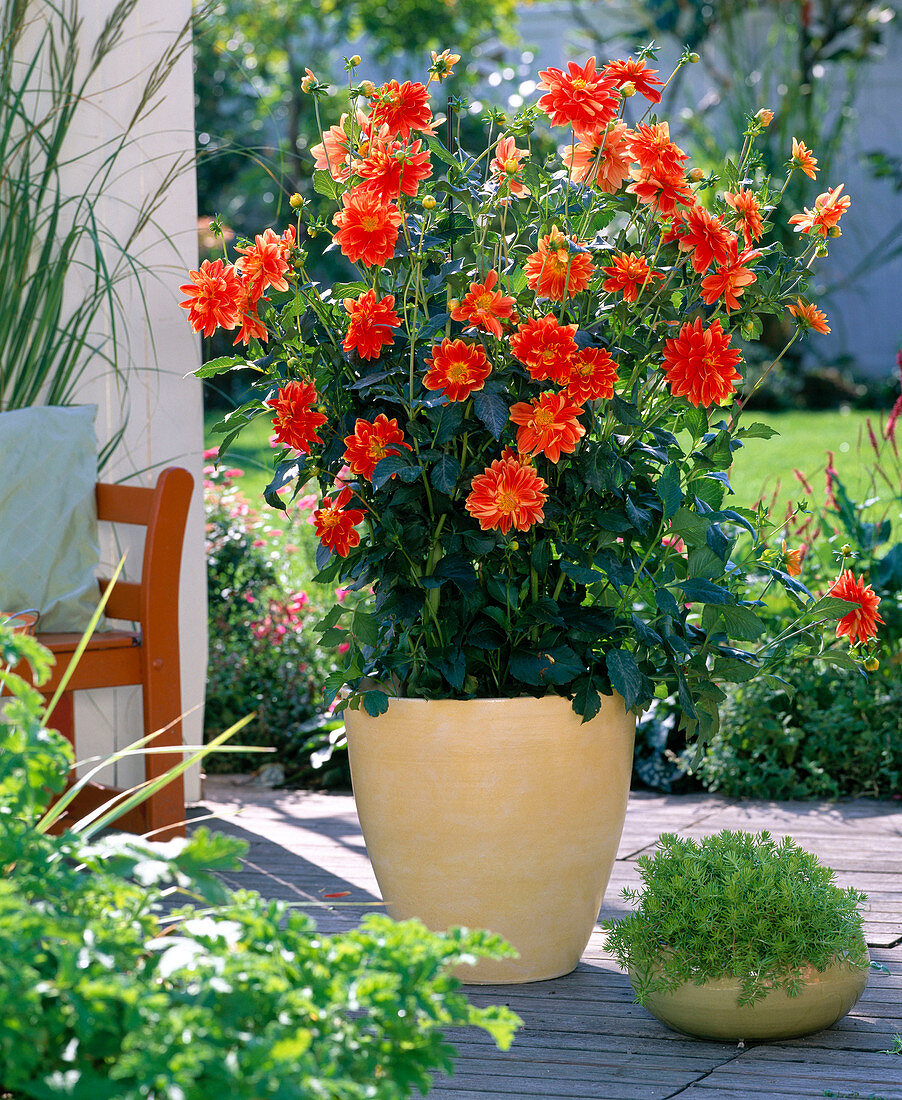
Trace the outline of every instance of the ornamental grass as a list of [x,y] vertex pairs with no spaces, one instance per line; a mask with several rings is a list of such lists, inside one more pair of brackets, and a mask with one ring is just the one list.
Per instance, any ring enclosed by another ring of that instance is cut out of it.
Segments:
[[[389,695],[458,699],[558,693],[586,720],[598,712],[601,695],[617,692],[637,711],[657,697],[677,698],[690,728],[706,739],[716,732],[724,685],[774,671],[793,656],[811,657],[838,645],[834,620],[862,663],[879,619],[864,577],[842,578],[833,595],[809,591],[796,574],[794,552],[764,511],[731,506],[730,470],[745,440],[774,434],[743,415],[752,388],[744,383],[743,341],[755,340],[769,314],[788,326],[787,350],[808,328],[824,332],[827,320],[806,294],[811,268],[836,236],[849,201],[838,183],[797,212],[781,202],[793,172],[817,178],[817,161],[800,136],[787,151],[784,175],[768,178],[756,144],[773,116],[767,108],[748,116],[735,153],[712,173],[693,166],[658,111],[667,84],[648,48],[624,59],[542,70],[538,98],[511,119],[490,110],[480,148],[466,151],[457,140],[465,103],[446,93],[457,55],[435,54],[424,82],[360,80],[358,57],[347,61],[349,107],[313,149],[315,190],[335,204],[332,218],[309,216],[302,196],[291,196],[298,222],[239,245],[235,259],[203,263],[186,286],[188,318],[195,330],[231,329],[238,351],[203,366],[201,377],[249,365],[256,375],[254,396],[221,423],[222,453],[250,420],[273,417],[274,471],[265,499],[286,512],[302,485],[319,483],[317,580],[373,594],[352,609],[338,606],[320,624],[325,644],[350,642],[342,669],[329,678],[326,695],[375,715],[386,710]],[[347,279],[326,287],[310,278],[304,241],[322,234],[346,261]],[[772,586],[784,589],[798,614],[794,625],[767,639],[760,601]],[[559,150],[549,158],[534,151],[536,131],[550,128]],[[318,106],[328,89],[309,69],[302,86]],[[773,229],[793,225],[791,255]]]

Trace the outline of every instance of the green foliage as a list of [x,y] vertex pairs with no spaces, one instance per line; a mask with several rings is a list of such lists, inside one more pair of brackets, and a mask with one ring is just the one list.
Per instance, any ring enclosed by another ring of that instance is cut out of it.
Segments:
[[[35,802],[46,801],[65,779],[71,759],[58,733],[33,728],[41,713],[40,701],[20,693],[30,717],[21,737],[8,708],[0,725],[4,783],[0,795],[0,979],[0,1092],[11,1089],[20,1100],[142,1100],[151,1094],[213,1100],[227,1094],[239,1100],[332,1098],[344,1100],[398,1100],[429,1088],[433,1072],[453,1069],[453,1050],[442,1037],[445,1027],[474,1025],[485,1029],[502,1049],[509,1045],[519,1020],[505,1007],[474,1008],[461,994],[451,968],[480,956],[501,957],[511,952],[495,935],[456,929],[438,936],[416,922],[396,924],[381,915],[369,915],[357,930],[339,935],[318,935],[307,916],[248,892],[229,893],[218,873],[237,870],[246,844],[199,829],[189,839],[158,843],[116,834],[91,843],[74,832],[51,838],[34,829]],[[27,649],[0,627],[3,652]],[[15,688],[16,677],[4,671],[2,683]],[[204,908],[172,907],[190,899]]]
[[890,798],[902,789],[902,680],[895,666],[864,677],[858,671],[804,663],[784,672],[785,684],[775,681],[755,681],[732,688],[722,711],[721,731],[693,771],[709,790],[731,797],[784,800],[859,797]]
[[604,921],[608,948],[622,968],[629,970],[639,1004],[655,991],[671,991],[690,981],[700,985],[709,979],[731,976],[742,981],[739,1004],[751,1004],[775,987],[796,995],[800,988],[803,968],[810,966],[820,971],[841,960],[855,967],[867,966],[867,950],[862,930],[861,906],[867,898],[859,891],[836,887],[834,872],[787,837],[777,844],[766,831],[756,835],[726,831],[698,842],[663,833],[653,856],[641,856],[637,863],[644,890],[623,889],[623,898],[638,903],[638,908],[620,921]]
[[[182,52],[190,46],[190,24],[184,25],[143,78],[135,108],[110,137],[79,154],[73,153],[73,137],[93,132],[97,122],[88,113],[99,69],[114,50],[120,48],[136,3],[122,0],[112,6],[95,42],[86,47],[76,0],[53,4],[27,0],[0,0],[0,235],[0,410],[39,404],[71,404],[88,369],[114,372],[121,393],[126,381],[120,360],[122,310],[119,294],[123,283],[142,269],[135,245],[183,163],[173,163],[156,189],[135,204],[132,224],[114,234],[104,225],[100,214],[136,129],[159,103],[159,91]],[[121,429],[102,447],[102,463],[117,444]],[[78,172],[78,193],[71,194],[73,174]],[[79,294],[71,294],[72,279],[78,280]]]
[[[207,769],[237,771],[277,762],[282,765],[287,781],[310,786],[349,788],[350,778],[340,719],[327,716],[323,693],[326,678],[336,670],[336,657],[320,646],[314,627],[324,617],[335,591],[308,585],[308,590],[294,589],[297,576],[312,573],[312,529],[305,521],[312,498],[300,498],[294,510],[297,530],[280,531],[278,525],[264,519],[249,503],[233,480],[242,471],[226,468],[207,472],[205,486],[209,650],[205,711],[205,734],[208,739],[248,714],[255,715],[241,734],[243,744],[271,747],[275,753],[264,758],[238,754],[208,758]],[[340,631],[332,646],[342,644]]]

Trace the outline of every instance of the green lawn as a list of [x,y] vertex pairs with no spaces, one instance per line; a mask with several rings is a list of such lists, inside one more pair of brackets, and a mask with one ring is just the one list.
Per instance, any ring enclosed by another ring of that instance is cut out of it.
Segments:
[[[870,414],[859,411],[844,410],[827,412],[746,413],[744,423],[765,422],[780,433],[768,440],[752,439],[738,452],[732,473],[732,481],[736,496],[734,503],[751,507],[763,495],[768,498],[778,489],[778,504],[773,511],[780,516],[787,501],[795,501],[808,495],[795,478],[793,471],[797,467],[807,476],[815,491],[813,501],[823,501],[826,451],[834,451],[836,469],[854,500],[868,490],[870,466],[873,454],[867,438],[866,421]],[[271,475],[270,419],[261,417],[247,431],[228,456],[226,465],[246,470],[240,487],[250,499],[259,498]],[[206,414],[206,446],[213,447],[216,441],[209,428],[219,419],[219,414]]]

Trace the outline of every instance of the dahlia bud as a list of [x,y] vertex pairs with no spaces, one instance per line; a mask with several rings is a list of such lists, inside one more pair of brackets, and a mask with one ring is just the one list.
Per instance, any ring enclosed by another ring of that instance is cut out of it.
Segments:
[[435,197],[431,195],[425,195],[422,200],[422,205],[424,209],[431,210],[435,208],[437,204]]
[[848,544],[844,544],[841,548],[840,551],[843,557],[849,557],[853,552],[852,547]]
[[306,69],[306,74],[302,79],[300,84],[301,90],[304,94],[308,94],[313,90],[317,83],[315,75],[308,69]]
[[357,68],[361,63],[361,59],[360,55],[354,54],[349,60],[349,66]]
[[774,117],[774,113],[772,110],[765,108],[761,108],[755,113],[755,118],[763,128],[770,125]]
[[456,310],[460,307],[460,301],[452,298],[448,301],[447,306],[449,312]]
[[828,229],[828,235],[833,238],[841,236],[842,232],[838,225],[834,225]]
[[688,57],[688,61],[694,64],[700,62],[700,55],[695,51],[689,53]]
[[509,549],[512,551],[517,551],[519,548],[519,544],[517,540],[512,540],[509,544]]
[[625,98],[630,98],[636,94],[636,87],[634,82],[628,81],[621,86],[620,91],[621,96]]
[[690,170],[688,174],[688,179],[692,182],[700,182],[704,177],[704,171],[697,167]]
[[319,232],[313,227],[307,227],[307,233],[310,238],[316,238]]
[[875,657],[870,657],[864,664],[865,671],[872,672],[877,671],[880,666],[879,660]]
[[291,208],[297,210],[301,209],[304,204],[304,197],[299,193],[293,193],[289,199],[289,204]]
[[369,80],[365,80],[360,83],[359,88],[362,94],[367,97],[372,97],[375,93],[376,89],[374,83]]

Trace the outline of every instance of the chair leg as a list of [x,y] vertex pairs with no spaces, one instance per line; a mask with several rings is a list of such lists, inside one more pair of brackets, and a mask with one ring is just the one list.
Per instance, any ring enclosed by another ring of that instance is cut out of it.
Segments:
[[[151,743],[149,747],[169,748],[183,746],[180,679],[177,671],[164,667],[177,661],[177,656],[164,663],[160,657],[156,659],[161,663],[146,676],[143,684],[144,736],[163,730]],[[154,840],[166,840],[186,835],[185,825],[172,824],[185,820],[184,779],[179,775],[150,797],[146,803],[147,831],[154,831]],[[146,756],[145,775],[148,780],[158,778],[180,761],[179,754],[169,752],[157,754],[151,753]]]

